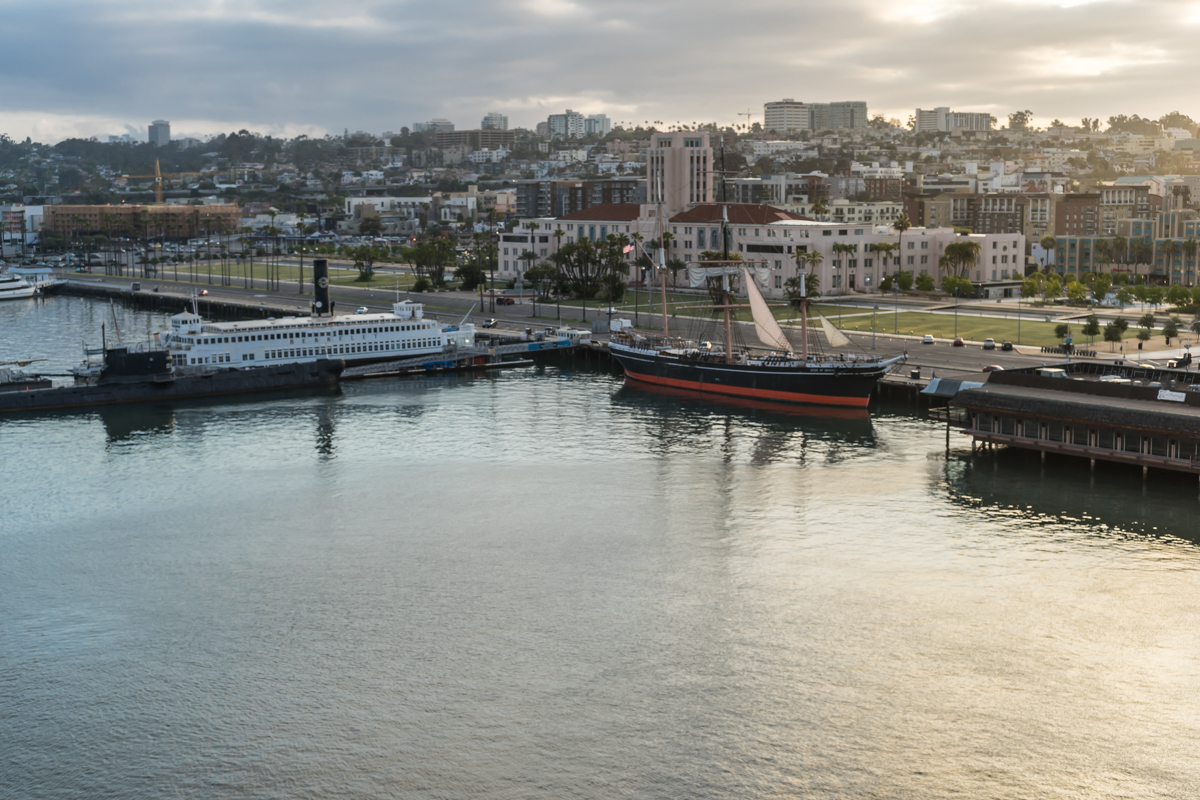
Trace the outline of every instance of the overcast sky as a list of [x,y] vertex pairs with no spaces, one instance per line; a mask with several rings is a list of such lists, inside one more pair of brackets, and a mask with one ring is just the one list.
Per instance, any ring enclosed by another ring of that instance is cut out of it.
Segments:
[[202,136],[239,129],[286,135],[395,130],[435,117],[448,117],[460,128],[475,128],[489,109],[509,115],[510,125],[528,127],[565,108],[607,114],[616,122],[737,122],[748,108],[760,122],[763,102],[788,97],[806,101],[865,100],[871,112],[906,120],[916,106],[991,112],[1003,121],[1010,111],[1029,108],[1038,124],[1123,113],[1157,117],[1174,109],[1200,119],[1200,96],[1195,89],[1200,2],[1173,0],[746,0],[734,3],[705,0],[359,0],[352,3],[264,0],[0,0],[0,132],[47,142],[69,137],[143,132],[153,118],[170,119],[174,136]]

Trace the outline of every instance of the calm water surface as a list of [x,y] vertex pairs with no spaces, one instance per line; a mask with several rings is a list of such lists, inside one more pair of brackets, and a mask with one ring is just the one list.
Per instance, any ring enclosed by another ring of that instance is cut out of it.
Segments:
[[[944,428],[892,406],[851,418],[634,391],[604,372],[548,367],[489,376],[350,384],[338,393],[0,419],[0,798],[496,798],[624,797],[1183,798],[1200,795],[1200,558],[1195,481],[1119,470],[1098,471],[1012,453],[972,457],[957,439],[947,454]],[[54,369],[78,362],[78,344],[116,314],[123,336],[144,338],[162,317],[64,296],[44,303],[0,303],[0,358],[46,356]]]

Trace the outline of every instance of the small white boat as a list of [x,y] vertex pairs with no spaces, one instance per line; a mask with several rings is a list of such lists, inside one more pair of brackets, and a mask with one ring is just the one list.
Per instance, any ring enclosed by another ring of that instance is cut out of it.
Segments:
[[0,300],[21,299],[32,297],[37,293],[37,289],[23,278],[6,272],[0,274]]

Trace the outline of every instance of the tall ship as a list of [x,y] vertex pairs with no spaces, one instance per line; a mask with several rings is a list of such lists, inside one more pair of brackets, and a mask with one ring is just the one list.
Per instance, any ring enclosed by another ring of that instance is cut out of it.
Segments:
[[239,322],[213,322],[203,320],[195,310],[171,316],[169,330],[156,335],[156,345],[168,352],[174,366],[187,367],[214,365],[255,366],[313,362],[332,358],[354,365],[443,353],[448,349],[472,347],[475,341],[475,326],[468,322],[452,325],[425,319],[422,304],[405,300],[393,304],[391,312],[331,316],[274,318]]
[[[628,381],[728,396],[847,408],[865,408],[880,378],[906,359],[902,356],[883,358],[851,354],[833,355],[809,354],[807,298],[801,301],[801,352],[797,354],[766,303],[750,270],[770,274],[767,268],[756,269],[752,262],[714,261],[699,263],[688,271],[694,287],[719,278],[723,303],[704,307],[724,311],[724,347],[708,342],[697,342],[669,335],[667,314],[663,314],[663,334],[653,336],[634,333],[614,333],[609,344],[611,355],[622,365]],[[735,347],[733,343],[731,310],[742,306],[734,305],[730,287],[731,276],[743,275],[756,334],[765,348]],[[823,327],[834,348],[850,341],[822,317]],[[665,269],[663,273],[662,300],[666,310]],[[801,296],[805,295],[802,275]]]

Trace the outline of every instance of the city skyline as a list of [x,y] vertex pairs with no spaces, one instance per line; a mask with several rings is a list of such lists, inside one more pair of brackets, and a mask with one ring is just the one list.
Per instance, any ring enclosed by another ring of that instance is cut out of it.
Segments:
[[[509,116],[510,126],[529,128],[566,108],[634,123],[744,122],[746,109],[761,123],[763,103],[789,96],[808,103],[860,98],[876,113],[906,121],[918,106],[993,113],[1002,123],[1011,110],[1033,109],[1035,124],[1135,113],[1155,118],[1175,109],[1199,117],[1187,107],[1189,39],[1200,23],[1200,4],[1090,0],[925,0],[900,10],[856,0],[831,7],[814,3],[757,2],[739,9],[733,26],[728,11],[672,2],[643,5],[582,0],[532,0],[449,9],[380,1],[345,9],[318,4],[253,0],[235,8],[217,0],[182,8],[151,6],[141,0],[118,0],[100,5],[63,0],[50,6],[12,7],[5,15],[13,44],[1,56],[0,132],[41,141],[130,133],[142,138],[151,119],[170,119],[175,136],[201,136],[243,128],[283,136],[400,129],[416,120],[445,117],[464,127],[493,110]],[[697,62],[691,54],[697,41],[726,41],[731,58]],[[395,81],[395,76],[411,73],[417,63],[437,80]],[[50,37],[61,44],[52,63],[36,56]],[[482,45],[504,41],[500,50]]]

